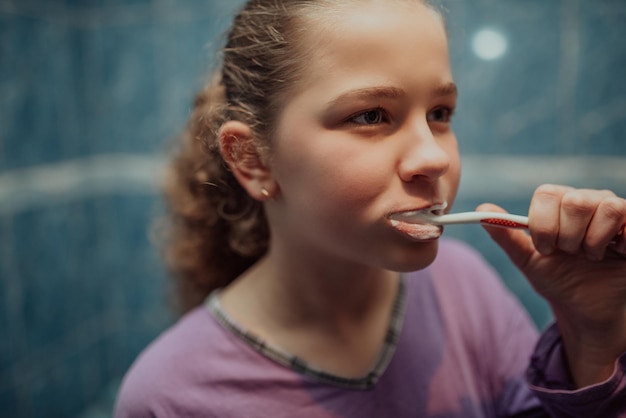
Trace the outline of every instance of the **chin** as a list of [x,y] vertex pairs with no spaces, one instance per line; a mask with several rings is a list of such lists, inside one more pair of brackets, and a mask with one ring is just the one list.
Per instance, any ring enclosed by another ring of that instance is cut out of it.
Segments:
[[402,273],[421,270],[429,266],[436,258],[438,250],[438,240],[425,243],[421,243],[417,245],[412,245],[410,249],[405,248],[395,254],[388,267],[388,269]]

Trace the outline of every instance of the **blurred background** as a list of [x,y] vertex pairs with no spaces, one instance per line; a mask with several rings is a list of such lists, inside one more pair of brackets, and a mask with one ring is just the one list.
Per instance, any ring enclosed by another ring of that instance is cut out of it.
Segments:
[[[232,12],[242,1],[219,0],[0,0],[0,411],[6,417],[109,417],[119,381],[140,350],[174,320],[167,306],[167,279],[149,229],[162,210],[159,181],[170,140],[183,128],[194,93],[205,80]],[[483,201],[491,201],[524,215],[534,187],[546,182],[612,189],[626,197],[626,63],[626,2],[619,0],[442,0],[449,26],[453,70],[460,90],[459,108],[454,122],[464,159],[464,175],[456,210],[470,210]],[[445,234],[465,240],[482,252],[528,309],[539,328],[550,322],[549,311],[479,226],[449,227]]]

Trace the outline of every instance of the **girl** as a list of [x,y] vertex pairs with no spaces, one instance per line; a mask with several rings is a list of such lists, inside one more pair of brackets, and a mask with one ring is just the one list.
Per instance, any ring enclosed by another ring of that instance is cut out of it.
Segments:
[[[626,238],[626,201],[607,191],[581,190],[553,185],[539,187],[529,208],[529,235],[519,230],[489,229],[491,235],[551,305],[557,322],[538,339],[526,315],[479,257],[460,243],[441,240],[441,227],[403,222],[401,214],[414,210],[451,208],[459,184],[460,164],[456,140],[450,125],[457,94],[450,68],[445,25],[436,10],[419,0],[250,0],[235,19],[223,52],[223,65],[217,77],[200,96],[168,185],[173,227],[169,261],[180,279],[181,302],[188,313],[141,354],[123,382],[116,409],[117,417],[609,417],[626,416]],[[503,211],[497,206],[485,204],[479,210]]]

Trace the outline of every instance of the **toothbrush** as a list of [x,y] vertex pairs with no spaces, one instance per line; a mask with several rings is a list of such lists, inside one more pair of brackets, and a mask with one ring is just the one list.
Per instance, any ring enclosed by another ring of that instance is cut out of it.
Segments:
[[407,212],[401,216],[403,221],[413,223],[426,223],[436,225],[469,224],[476,223],[509,228],[518,228],[523,229],[528,228],[528,217],[524,216],[505,213],[493,212],[464,212],[452,214],[438,215],[424,211]]
[[[528,217],[506,213],[494,212],[464,212],[440,215],[433,213],[433,210],[439,211],[445,208],[445,205],[434,209],[413,211],[396,214],[393,219],[409,223],[438,225],[439,226],[459,224],[480,224],[506,228],[528,229]],[[626,233],[626,225],[624,225],[609,244],[611,246],[615,246]]]

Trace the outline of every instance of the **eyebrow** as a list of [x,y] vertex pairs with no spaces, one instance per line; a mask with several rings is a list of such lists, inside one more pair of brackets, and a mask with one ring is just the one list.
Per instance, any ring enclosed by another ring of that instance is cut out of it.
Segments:
[[[343,94],[329,102],[329,106],[333,106],[340,105],[346,102],[351,102],[355,100],[380,99],[394,99],[406,96],[405,91],[399,88],[393,87],[370,87],[368,88],[356,89]],[[437,86],[434,92],[435,96],[458,96],[458,90],[456,84],[452,82]]]
[[329,106],[333,106],[340,105],[346,102],[351,102],[356,100],[377,99],[393,99],[405,96],[404,90],[394,87],[370,87],[368,88],[356,89],[343,94],[329,102]]
[[439,86],[435,91],[436,96],[455,96],[455,98],[458,94],[458,90],[456,84],[452,82]]

